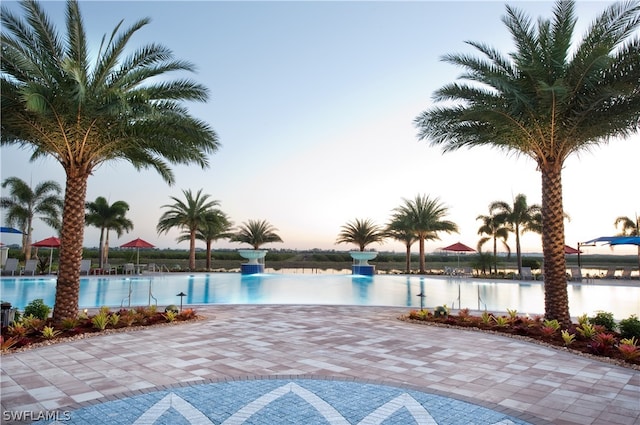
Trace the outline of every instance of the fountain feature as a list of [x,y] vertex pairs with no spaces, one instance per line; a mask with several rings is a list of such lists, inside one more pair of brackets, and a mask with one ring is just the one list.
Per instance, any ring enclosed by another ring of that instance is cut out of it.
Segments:
[[368,252],[360,251],[353,251],[349,253],[353,259],[358,262],[352,265],[352,274],[357,275],[363,275],[370,276],[375,274],[375,266],[368,264],[368,260],[372,260],[377,256],[378,252],[366,251]]
[[244,258],[250,260],[246,263],[241,264],[241,274],[246,275],[251,274],[264,273],[264,258],[268,251],[266,250],[240,249],[242,250],[238,250],[239,255]]

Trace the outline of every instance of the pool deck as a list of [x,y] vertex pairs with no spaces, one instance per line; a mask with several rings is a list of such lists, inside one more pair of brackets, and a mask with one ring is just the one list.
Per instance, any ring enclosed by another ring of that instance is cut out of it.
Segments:
[[[218,423],[204,407],[214,401],[196,401],[214,388],[205,385],[237,383],[266,389],[255,400],[243,399],[239,408],[246,417],[240,421],[232,408],[225,423],[319,423],[309,419],[310,410],[323,413],[326,423],[370,423],[351,419],[368,415],[356,401],[339,403],[339,399],[357,394],[348,384],[366,385],[370,395],[396,391],[425,393],[464,402],[457,413],[446,420],[436,418],[437,408],[431,410],[434,420],[414,423],[468,423],[471,416],[482,423],[473,406],[480,406],[514,419],[494,423],[507,424],[515,423],[577,425],[640,424],[640,371],[572,354],[565,351],[494,334],[421,325],[396,320],[408,308],[341,306],[216,305],[195,308],[205,319],[194,322],[101,335],[1,356],[1,391],[2,423],[12,423],[5,415],[12,412],[51,412],[63,415],[56,424],[65,423],[67,410],[73,423],[82,412],[95,419],[85,423],[132,423],[110,415],[144,406],[139,423]],[[259,399],[263,408],[285,393],[304,397],[311,409],[297,408],[269,413],[282,415],[277,420],[250,422],[249,413]],[[214,404],[232,404],[248,393],[235,385],[219,392]],[[383,423],[407,424],[406,417],[398,416]],[[404,413],[420,417],[406,402]],[[190,402],[184,400],[186,390],[192,391]]]

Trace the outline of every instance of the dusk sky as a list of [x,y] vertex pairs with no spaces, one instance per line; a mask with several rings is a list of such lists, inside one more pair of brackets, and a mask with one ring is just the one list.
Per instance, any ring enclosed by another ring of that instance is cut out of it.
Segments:
[[[483,147],[446,154],[418,139],[413,119],[432,104],[432,92],[456,79],[462,71],[440,60],[445,53],[476,53],[465,40],[484,42],[507,54],[515,49],[502,21],[506,6],[503,1],[321,2],[221,2],[215,1],[127,2],[81,1],[81,9],[94,55],[103,34],[109,34],[122,18],[125,28],[144,16],[153,20],[128,43],[131,48],[154,42],[170,47],[177,58],[195,63],[197,72],[188,76],[208,87],[211,99],[205,104],[188,104],[193,114],[209,123],[219,135],[222,149],[210,157],[210,168],[204,171],[194,166],[173,166],[177,184],[169,187],[154,170],[137,171],[127,162],[106,163],[89,178],[87,202],[104,195],[109,201],[126,200],[134,230],[118,239],[112,232],[110,246],[115,247],[139,236],[160,248],[188,248],[188,242],[176,243],[178,231],[157,235],[156,224],[171,196],[183,198],[182,189],[202,190],[221,203],[220,207],[238,225],[250,219],[270,221],[285,242],[265,245],[264,249],[325,249],[350,250],[357,247],[334,243],[342,225],[357,218],[370,218],[382,226],[387,223],[393,209],[420,193],[439,198],[450,209],[447,218],[459,225],[460,234],[441,234],[441,240],[426,243],[429,252],[459,241],[474,247],[479,239],[477,215],[488,214],[488,205],[495,200],[511,202],[518,193],[526,194],[529,204],[541,202],[541,179],[532,160]],[[564,225],[568,245],[617,232],[613,225],[616,216],[634,217],[640,210],[637,184],[640,134],[625,140],[617,140],[566,160],[563,176],[564,208],[572,219]],[[64,169],[52,159],[29,162],[30,151],[2,147],[0,178],[18,177],[35,185],[50,178],[64,186]],[[582,35],[595,16],[612,2],[578,1],[578,35]],[[551,16],[552,2],[511,2],[534,18]],[[64,35],[64,1],[43,3],[59,32]],[[609,247],[583,248],[586,253],[636,253],[635,247],[620,246],[611,251]],[[34,224],[34,242],[56,233],[38,219]],[[540,235],[528,234],[523,241],[525,251],[541,252]],[[99,244],[99,229],[88,227],[83,242],[88,248]],[[403,244],[389,240],[385,244],[369,246],[377,250],[404,252]],[[213,248],[249,248],[241,244],[218,241]],[[1,234],[3,243],[19,243],[18,236]],[[17,11],[16,2],[3,1],[4,5]],[[515,237],[508,240],[515,251]]]

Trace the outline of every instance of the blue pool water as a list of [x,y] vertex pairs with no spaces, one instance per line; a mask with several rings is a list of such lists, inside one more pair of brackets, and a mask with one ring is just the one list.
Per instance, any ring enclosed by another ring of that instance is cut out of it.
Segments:
[[[504,311],[514,309],[521,313],[544,314],[544,290],[541,282],[528,282],[433,276],[429,277],[397,275],[357,276],[346,274],[276,274],[242,275],[238,273],[172,273],[129,277],[117,276],[81,278],[79,304],[80,308],[135,306],[153,304],[163,305],[180,304],[179,293],[184,292],[183,305],[220,304],[289,304],[366,305],[409,307],[421,308],[421,300],[427,308],[443,305],[474,310]],[[627,285],[570,285],[568,287],[571,316],[585,314],[592,315],[598,311],[612,312],[617,320],[635,314],[640,315],[640,287]],[[0,283],[0,298],[21,309],[31,301],[40,298],[48,305],[54,306],[56,277],[37,277],[33,278],[1,278]]]

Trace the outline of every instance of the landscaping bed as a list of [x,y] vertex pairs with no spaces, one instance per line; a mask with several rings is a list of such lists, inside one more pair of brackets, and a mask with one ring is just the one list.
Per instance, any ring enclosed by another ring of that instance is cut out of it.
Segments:
[[512,310],[506,316],[485,312],[480,315],[472,315],[467,308],[454,313],[443,307],[438,307],[432,310],[412,310],[409,314],[401,316],[400,320],[429,325],[450,327],[494,333],[553,347],[622,366],[640,370],[640,348],[639,344],[640,322],[635,315],[616,323],[610,313],[602,312],[591,318],[584,316],[580,317],[578,322],[564,329],[555,321],[546,320],[541,316],[532,317],[518,315]]

